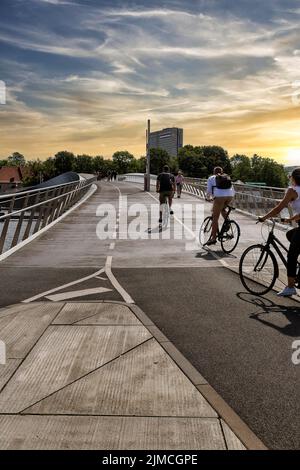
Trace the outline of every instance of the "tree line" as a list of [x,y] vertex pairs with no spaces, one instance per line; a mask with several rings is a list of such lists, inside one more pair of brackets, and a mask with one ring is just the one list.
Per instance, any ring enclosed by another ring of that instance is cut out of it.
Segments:
[[[265,158],[257,155],[249,156],[236,154],[230,158],[227,151],[219,146],[197,146],[187,145],[180,149],[176,158],[171,156],[163,149],[150,149],[150,172],[158,175],[164,165],[169,165],[171,172],[176,174],[180,169],[186,177],[206,178],[212,174],[214,167],[221,166],[225,172],[231,175],[233,181],[265,183],[269,186],[286,187],[288,180],[284,166],[269,158]],[[76,155],[68,151],[61,151],[43,161],[39,159],[33,160],[27,160],[22,154],[15,152],[6,159],[0,161],[0,166],[20,166],[26,169],[23,184],[29,186],[36,184],[43,180],[48,180],[64,172],[73,171],[80,173],[88,173],[99,174],[102,178],[115,170],[118,174],[131,173],[144,173],[146,169],[146,156],[136,158],[129,152],[125,150],[115,152],[111,159],[100,156],[91,156],[86,154]]]

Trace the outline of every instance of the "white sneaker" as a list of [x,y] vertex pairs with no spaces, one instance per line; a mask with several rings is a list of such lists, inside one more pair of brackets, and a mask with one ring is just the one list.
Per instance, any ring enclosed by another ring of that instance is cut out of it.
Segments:
[[296,288],[295,287],[289,288],[291,287],[285,287],[282,291],[277,294],[277,296],[287,297],[292,296],[297,294]]

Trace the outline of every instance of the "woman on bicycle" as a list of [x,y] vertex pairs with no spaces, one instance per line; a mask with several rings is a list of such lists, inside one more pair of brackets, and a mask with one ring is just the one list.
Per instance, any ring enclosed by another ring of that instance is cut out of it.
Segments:
[[297,294],[295,285],[297,274],[296,272],[297,268],[297,260],[300,253],[300,168],[295,168],[290,177],[291,181],[291,185],[288,189],[284,197],[277,206],[264,216],[258,218],[262,222],[277,215],[286,207],[290,204],[295,214],[294,216],[284,220],[287,222],[297,221],[298,227],[287,232],[286,236],[290,243],[287,260],[287,271],[288,285],[282,291],[278,293],[279,296],[288,297]]

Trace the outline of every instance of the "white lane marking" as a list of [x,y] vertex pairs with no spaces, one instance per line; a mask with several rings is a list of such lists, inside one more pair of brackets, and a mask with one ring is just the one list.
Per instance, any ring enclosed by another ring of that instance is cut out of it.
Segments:
[[98,279],[106,281],[109,279],[105,278],[104,278],[100,276],[95,276],[96,279]]
[[56,302],[78,297],[91,295],[93,294],[102,293],[110,291],[112,291],[112,289],[102,288],[104,287],[100,287],[96,288],[93,288],[76,291],[65,292],[58,294],[47,296],[46,298],[52,301]]
[[[218,262],[224,266],[224,267],[229,268],[230,266],[227,262],[222,259],[221,259],[211,250],[207,250]],[[174,215],[174,219],[179,223],[196,239],[197,239],[197,237],[195,233],[188,227],[182,222]],[[154,196],[151,193],[147,192],[148,196],[149,195],[158,202],[160,201]]]
[[109,249],[112,250],[115,248],[115,242],[111,242],[113,243],[110,243]]
[[29,303],[45,296],[54,292],[56,292],[64,288],[66,288],[93,278],[100,274],[101,274],[106,271],[104,270],[106,269],[102,268],[101,269],[90,275],[72,282],[65,284],[53,289],[44,292],[40,294],[34,296],[23,301],[21,302],[24,303]]
[[112,262],[112,256],[108,256],[106,261],[105,270],[106,273],[111,283],[123,298],[125,302],[130,304],[134,304],[134,301],[130,296],[120,284],[114,276],[111,270]]

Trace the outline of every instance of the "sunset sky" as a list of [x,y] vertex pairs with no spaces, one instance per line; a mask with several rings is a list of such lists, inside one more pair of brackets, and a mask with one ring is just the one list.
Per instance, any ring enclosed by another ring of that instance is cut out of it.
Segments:
[[0,157],[6,157],[15,150],[29,158],[45,158],[65,149],[78,153],[85,153],[110,157],[114,151],[126,149],[138,157],[145,153],[145,131],[147,119],[151,119],[152,130],[175,126],[184,128],[184,144],[201,145],[222,145],[232,155],[238,152],[272,157],[284,164],[300,164],[300,0],[195,0],[181,1],[33,0],[0,0],[0,79],[7,84],[7,104],[0,106]]

